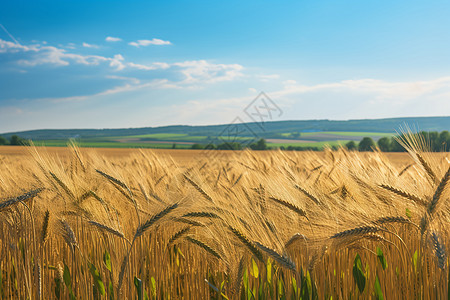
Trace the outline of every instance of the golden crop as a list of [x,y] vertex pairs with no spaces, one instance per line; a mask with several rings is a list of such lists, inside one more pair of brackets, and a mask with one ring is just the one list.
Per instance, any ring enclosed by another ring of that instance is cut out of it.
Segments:
[[106,156],[97,151],[70,147],[70,154],[59,156],[47,153],[44,148],[30,148],[30,156],[0,155],[0,205],[1,297],[20,299],[205,299],[345,299],[352,297],[387,299],[446,299],[449,287],[448,247],[450,239],[449,162],[446,154],[429,154],[419,145],[407,144],[411,158],[393,162],[382,153],[364,153],[328,150],[322,153],[304,152],[236,152],[217,157],[204,152],[181,163],[166,155],[150,151],[134,150],[127,156]]

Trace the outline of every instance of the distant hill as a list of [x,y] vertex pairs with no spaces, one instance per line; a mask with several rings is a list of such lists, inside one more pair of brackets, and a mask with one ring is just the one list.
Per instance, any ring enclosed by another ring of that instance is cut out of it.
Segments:
[[161,133],[168,134],[183,134],[205,136],[216,136],[226,134],[228,130],[238,130],[241,136],[252,136],[253,134],[263,137],[273,137],[283,133],[302,132],[339,131],[337,132],[378,132],[393,133],[406,124],[410,127],[426,131],[437,131],[450,130],[450,117],[412,117],[408,118],[368,119],[342,121],[330,120],[281,121],[267,122],[262,125],[259,123],[230,124],[199,126],[193,126],[181,125],[157,127],[113,129],[48,129],[3,133],[0,135],[8,138],[13,135],[18,135],[22,138],[36,140],[65,140],[71,138],[90,138],[113,137],[132,136]]

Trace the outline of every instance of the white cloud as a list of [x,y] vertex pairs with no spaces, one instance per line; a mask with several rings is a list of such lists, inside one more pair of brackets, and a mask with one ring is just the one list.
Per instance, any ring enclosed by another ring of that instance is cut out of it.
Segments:
[[[72,53],[69,52],[65,49],[52,46],[28,45],[29,46],[14,43],[0,39],[0,53],[8,53],[19,54],[16,63],[23,66],[34,67],[32,66],[44,65],[67,66],[71,64],[71,62],[78,64],[95,66],[104,63],[109,63],[109,66],[113,67],[117,70],[121,70],[126,67],[122,62],[124,59],[122,55],[118,54],[112,58],[95,55],[84,55]],[[88,47],[86,43],[82,43],[84,47]]]
[[166,41],[159,39],[154,38],[151,40],[139,40],[135,42],[130,42],[129,45],[136,47],[154,45],[171,45],[171,43],[170,41]]
[[125,67],[124,63],[123,65],[124,57],[120,54],[116,54],[118,55],[114,55],[114,56],[111,60],[110,58],[110,63],[109,65],[116,68],[116,70],[123,70]]
[[82,46],[88,48],[93,48],[98,49],[99,47],[98,45],[90,44],[84,42],[83,41]]
[[280,75],[278,74],[271,74],[269,75],[257,75],[256,77],[260,79],[260,81],[265,82],[273,81],[279,79],[280,77]]
[[105,38],[105,41],[110,42],[118,42],[123,40],[121,38],[108,36],[108,37]]
[[173,66],[179,67],[181,73],[185,76],[184,83],[212,83],[222,81],[229,81],[239,77],[243,76],[242,72],[243,66],[236,64],[215,64],[208,62],[204,60],[197,60],[193,61],[187,61],[178,63],[174,63]]
[[4,53],[8,52],[12,53],[16,53],[20,51],[30,51],[37,46],[32,46],[33,48],[28,47],[20,44],[7,41],[0,39],[0,53]]
[[107,75],[106,78],[120,80],[124,81],[128,81],[136,85],[140,84],[142,82],[138,79],[133,77],[129,77],[113,75]]
[[305,85],[299,84],[294,80],[288,80],[283,82],[284,86],[283,90],[276,92],[278,96],[293,94],[304,94],[314,92],[329,92],[344,93],[369,94],[375,98],[371,101],[376,101],[380,103],[388,101],[390,103],[402,103],[406,101],[427,95],[431,95],[436,92],[442,89],[450,89],[450,77],[442,77],[431,80],[404,82],[392,82],[374,79],[343,80],[344,81],[312,85]]
[[49,64],[59,66],[69,66],[71,61],[78,64],[89,65],[98,65],[102,62],[111,61],[112,59],[101,56],[93,55],[81,55],[77,54],[69,53],[64,49],[58,48],[51,46],[45,46],[28,50],[29,54],[27,58],[18,60],[18,64],[25,66],[33,66]]
[[166,69],[170,68],[170,65],[166,63],[157,62],[153,63],[150,65],[137,64],[132,62],[128,62],[130,63],[127,63],[127,66],[131,68],[135,68],[136,69],[150,71],[148,70]]
[[[199,85],[225,81],[230,81],[243,76],[243,66],[236,64],[218,64],[202,60],[187,61],[174,63],[156,62],[149,64],[143,64],[132,62],[127,62],[121,54],[117,54],[112,57],[107,57],[96,55],[90,55],[78,54],[69,52],[70,50],[59,47],[35,45],[22,45],[6,41],[0,39],[0,53],[21,53],[21,55],[17,55],[16,63],[22,66],[31,67],[41,65],[68,66],[73,63],[91,66],[106,64],[118,71],[130,69],[146,71],[159,70],[167,70],[172,73],[183,75],[183,80],[176,82],[176,85],[181,84],[187,87],[199,88]],[[83,43],[83,47],[93,47],[94,45]]]
[[366,78],[366,79],[346,80],[319,84],[305,85],[298,83],[294,80],[284,81],[283,88],[277,91],[267,91],[272,99],[286,108],[284,116],[287,119],[340,119],[383,118],[396,117],[450,115],[450,107],[448,99],[450,92],[450,77],[440,77],[435,79],[410,81],[390,81]]

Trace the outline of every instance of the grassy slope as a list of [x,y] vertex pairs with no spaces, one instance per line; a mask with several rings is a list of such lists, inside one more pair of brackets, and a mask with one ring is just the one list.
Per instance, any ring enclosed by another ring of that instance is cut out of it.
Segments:
[[[107,137],[89,138],[78,140],[78,144],[83,147],[100,147],[123,148],[171,148],[174,142],[178,148],[190,148],[190,145],[178,144],[181,142],[186,142],[206,144],[211,141],[218,143],[227,141],[228,137],[221,137],[214,139],[210,139],[206,136],[193,136],[186,134],[162,133],[152,134],[119,137],[117,136]],[[322,148],[326,145],[333,146],[343,145],[353,138],[357,137],[361,139],[366,136],[371,137],[392,136],[392,133],[362,132],[328,132],[302,133],[301,138],[311,138],[319,134],[325,134],[330,135],[329,140],[313,142],[302,142],[301,140],[295,142],[288,138],[289,132],[284,135],[290,141],[284,142],[280,142],[274,143],[268,142],[268,147],[289,147],[287,146],[314,147]],[[67,146],[67,140],[45,140],[43,141],[37,141],[36,144],[42,144],[48,146]],[[248,141],[248,138],[242,137],[236,137],[235,141]],[[350,137],[347,139],[342,139],[346,136]],[[335,134],[336,139],[332,138]],[[153,139],[156,143],[152,143]]]
[[217,136],[225,133],[229,130],[237,129],[241,132],[245,132],[250,133],[249,130],[259,136],[264,136],[267,134],[280,134],[288,132],[313,132],[320,131],[325,132],[329,131],[336,132],[352,132],[357,130],[364,132],[383,132],[388,133],[393,132],[401,127],[406,125],[412,128],[416,128],[427,131],[438,131],[449,130],[450,126],[450,117],[415,117],[413,118],[401,118],[341,121],[325,120],[283,121],[265,122],[262,129],[260,123],[232,124],[228,124],[204,126],[184,126],[180,125],[174,126],[118,129],[66,129],[38,130],[4,133],[0,133],[7,138],[15,134],[27,139],[40,140],[78,138],[90,138],[120,136],[135,136],[151,134],[186,134],[194,136]]
[[[76,143],[81,147],[108,148],[148,148],[167,149],[172,148],[173,143],[144,143],[140,142],[132,143],[126,143],[102,141],[95,142],[89,141],[82,141]],[[59,147],[65,147],[68,145],[68,141],[64,140],[48,140],[46,141],[38,141],[34,143],[38,146]],[[176,144],[176,147],[179,148],[186,149],[191,147],[190,145],[180,144]]]

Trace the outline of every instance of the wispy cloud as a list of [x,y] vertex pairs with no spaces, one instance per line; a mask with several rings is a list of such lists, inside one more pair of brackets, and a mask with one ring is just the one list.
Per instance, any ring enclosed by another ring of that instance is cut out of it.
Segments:
[[151,40],[140,40],[133,42],[127,43],[130,45],[136,47],[154,45],[171,45],[171,42],[162,40],[160,39],[154,38]]
[[268,75],[257,75],[256,77],[262,82],[268,82],[270,81],[277,80],[281,77],[280,76],[279,74],[272,74]]
[[187,61],[183,62],[175,63],[173,65],[180,68],[180,72],[185,76],[184,83],[196,83],[200,82],[207,83],[212,83],[222,81],[229,81],[239,77],[243,76],[242,70],[244,69],[242,65],[236,64],[217,64],[211,63],[205,60],[196,60],[192,61]]
[[[50,90],[37,93],[26,92],[0,96],[0,101],[12,97],[34,101],[54,99],[54,101],[63,102],[91,100],[103,96],[142,90],[142,92],[161,89],[182,90],[207,90],[208,86],[218,83],[235,80],[244,76],[243,72],[244,66],[237,64],[222,64],[204,60],[195,60],[176,62],[145,62],[129,61],[127,56],[120,54],[109,56],[93,55],[80,52],[75,49],[68,49],[66,44],[57,47],[40,43],[32,44],[20,44],[0,39],[0,66],[7,64],[22,72],[32,72],[37,74],[41,72],[50,78],[58,78],[66,88],[55,87],[59,91],[54,93]],[[73,88],[78,84],[85,84],[87,93],[82,95],[79,89]],[[87,78],[94,78],[101,75],[103,79],[95,79],[102,83],[97,85]],[[85,53],[95,45],[83,43]],[[71,85],[71,81],[63,78],[75,78],[76,83]],[[125,80],[119,86],[115,80],[122,79]],[[64,68],[64,71],[58,71],[58,68]],[[124,78],[133,78],[128,81]],[[87,66],[81,69],[80,66]]]
[[110,42],[118,42],[123,40],[121,38],[108,36],[108,37],[105,38],[105,41]]
[[170,68],[170,64],[166,63],[158,62],[152,63],[151,65],[137,64],[132,62],[128,62],[127,65],[128,67],[140,70],[145,70],[147,71],[161,69],[166,69]]
[[[125,69],[146,71],[161,70],[168,70],[171,72],[180,74],[183,76],[180,84],[188,85],[191,84],[207,84],[225,81],[230,81],[242,76],[243,66],[238,64],[218,64],[204,60],[197,60],[171,63],[161,62],[157,62],[146,64],[126,61],[123,55],[117,53],[112,57],[108,57],[97,55],[89,55],[73,53],[65,49],[47,45],[43,46],[38,44],[30,45],[22,45],[0,39],[0,53],[5,53],[16,54],[10,57],[12,62],[16,56],[15,62],[20,66],[31,67],[41,65],[68,66],[72,63],[90,66],[97,66],[103,63],[108,65],[116,71],[121,71]],[[83,42],[83,46],[87,48],[92,48],[95,46]]]
[[15,43],[20,45],[20,43],[16,40],[12,34],[10,34],[8,30],[1,24],[0,23],[0,28],[4,29],[3,30]]
[[89,44],[85,42],[84,43],[83,41],[82,46],[88,48],[93,48],[98,49],[99,47],[98,45],[90,44]]
[[349,80],[313,85],[303,85],[298,83],[294,80],[290,80],[284,81],[284,89],[276,93],[278,96],[300,94],[304,94],[314,92],[324,92],[324,91],[340,93],[345,93],[370,94],[374,96],[375,101],[383,102],[388,101],[394,103],[404,102],[405,100],[412,99],[441,92],[441,91],[450,89],[450,77],[442,77],[431,80],[415,81],[405,81],[393,82],[369,78],[365,79]]
[[[121,70],[126,67],[120,62],[124,60],[122,55],[118,54],[111,58],[97,55],[83,55],[69,52],[65,49],[52,46],[42,46],[38,44],[32,45],[21,45],[0,39],[0,53],[9,53],[14,55],[10,59],[18,64],[22,66],[34,67],[40,65],[68,66],[71,62],[84,65],[98,65],[103,62],[108,64],[118,70]],[[91,49],[93,45],[88,46],[83,42],[83,46]]]

